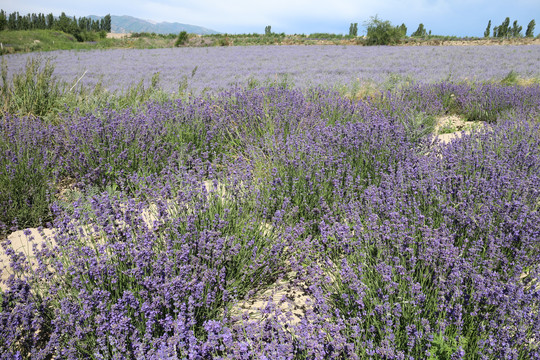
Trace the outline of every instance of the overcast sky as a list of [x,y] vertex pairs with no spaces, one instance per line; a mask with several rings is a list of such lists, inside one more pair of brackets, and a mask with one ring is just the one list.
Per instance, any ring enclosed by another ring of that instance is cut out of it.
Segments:
[[90,1],[56,0],[41,1],[35,0],[1,0],[0,7],[8,12],[18,11],[22,14],[34,12],[51,13],[58,16],[61,12],[79,17],[90,15],[128,15],[149,20],[175,22],[201,26],[221,32],[234,33],[264,33],[264,27],[270,24],[274,32],[291,34],[298,33],[308,34],[316,32],[347,33],[351,22],[359,23],[359,35],[366,32],[362,24],[376,14],[380,19],[389,20],[395,25],[406,24],[409,34],[417,28],[419,23],[423,23],[426,29],[437,35],[482,36],[488,21],[492,20],[492,27],[501,23],[507,16],[521,24],[524,32],[529,22],[534,18],[537,24],[534,35],[540,33],[540,0],[289,0],[183,0],[179,1],[165,0],[144,1],[138,0],[94,0]]

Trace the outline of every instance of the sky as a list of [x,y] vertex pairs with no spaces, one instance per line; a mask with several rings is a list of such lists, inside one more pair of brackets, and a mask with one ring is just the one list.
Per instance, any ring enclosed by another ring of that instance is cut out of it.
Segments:
[[406,24],[409,36],[422,22],[426,29],[437,35],[472,36],[482,36],[490,19],[493,27],[500,24],[508,17],[523,27],[523,33],[532,18],[536,21],[535,36],[540,32],[540,0],[343,0],[183,0],[179,1],[165,0],[144,1],[138,0],[95,0],[89,1],[67,0],[0,0],[0,8],[9,13],[16,11],[22,14],[33,13],[52,13],[57,16],[63,11],[68,15],[78,17],[92,15],[128,15],[148,20],[174,22],[201,26],[224,33],[264,33],[265,26],[270,25],[273,32],[291,34],[308,34],[317,32],[347,34],[351,23],[358,23],[358,35],[366,34],[364,25],[373,15],[383,20],[388,20],[395,25]]

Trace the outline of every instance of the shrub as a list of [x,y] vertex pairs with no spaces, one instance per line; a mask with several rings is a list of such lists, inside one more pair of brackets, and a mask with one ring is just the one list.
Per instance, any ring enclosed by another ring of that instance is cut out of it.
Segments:
[[175,43],[175,46],[178,47],[187,43],[188,39],[188,35],[186,31],[181,31],[183,32],[180,32],[177,39]]
[[399,27],[394,27],[389,20],[383,21],[376,16],[371,18],[364,24],[367,30],[367,40],[366,45],[389,45],[398,43],[402,36],[402,32]]

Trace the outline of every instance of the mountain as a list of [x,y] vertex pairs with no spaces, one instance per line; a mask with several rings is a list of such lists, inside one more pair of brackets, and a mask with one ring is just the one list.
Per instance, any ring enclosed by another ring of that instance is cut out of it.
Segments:
[[[166,22],[157,22],[149,20],[145,20],[126,15],[122,16],[111,15],[111,29],[113,33],[147,32],[152,33],[152,32],[162,34],[178,33],[184,31],[201,35],[218,34],[217,31],[199,26],[179,23],[175,22],[174,23]],[[97,21],[103,17],[91,15],[87,17]]]

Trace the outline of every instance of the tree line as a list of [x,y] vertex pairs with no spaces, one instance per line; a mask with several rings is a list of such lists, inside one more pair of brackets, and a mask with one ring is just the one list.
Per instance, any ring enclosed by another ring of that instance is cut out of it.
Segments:
[[63,11],[59,17],[55,17],[52,13],[46,15],[42,13],[37,14],[35,13],[25,15],[21,15],[17,12],[7,14],[4,10],[0,10],[0,31],[9,30],[33,30],[38,29],[47,30],[58,30],[73,35],[79,41],[83,41],[94,40],[98,32],[103,38],[111,29],[111,18],[110,13],[99,20],[93,20],[87,17],[69,17]]
[[[523,37],[522,31],[523,27],[518,24],[517,20],[514,21],[512,25],[510,25],[510,18],[506,17],[502,24],[493,28],[493,33],[492,37],[497,38],[516,38]],[[534,19],[529,22],[525,33],[525,37],[534,37],[535,21]],[[484,33],[484,37],[490,37],[491,20],[489,20],[488,24]]]

